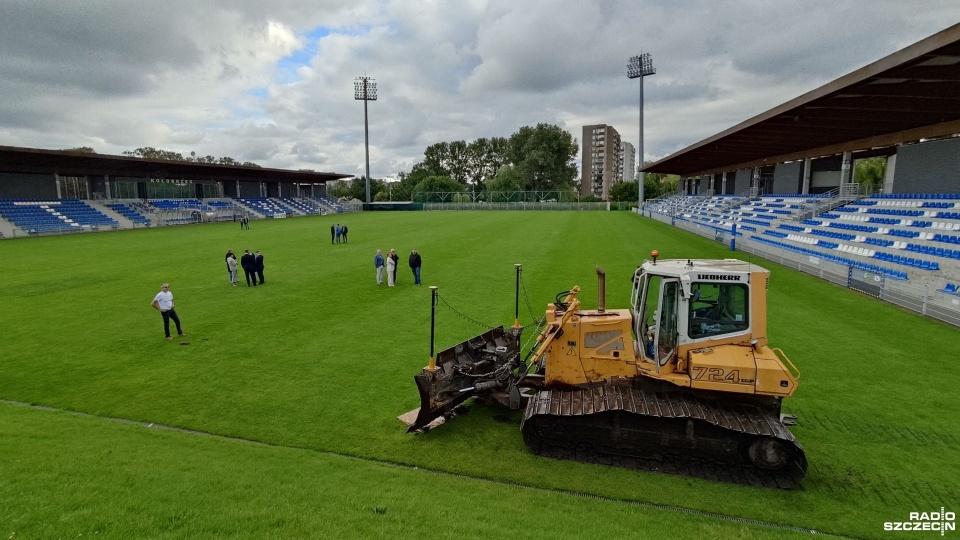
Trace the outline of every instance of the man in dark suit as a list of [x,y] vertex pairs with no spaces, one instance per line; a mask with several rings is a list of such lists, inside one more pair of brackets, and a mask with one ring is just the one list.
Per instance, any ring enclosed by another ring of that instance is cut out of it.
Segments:
[[331,225],[330,229],[331,235],[331,244],[334,244],[335,236],[336,232],[335,231],[335,225]]
[[[255,277],[259,279],[259,284],[264,284],[264,266],[263,257],[259,250],[255,252],[254,261],[254,269],[256,273]],[[255,282],[256,285],[256,278]]]
[[255,258],[253,254],[251,254],[249,249],[246,249],[240,259],[241,265],[244,271],[248,287],[251,286],[251,278],[252,276],[253,286],[257,286],[257,277],[255,271]]

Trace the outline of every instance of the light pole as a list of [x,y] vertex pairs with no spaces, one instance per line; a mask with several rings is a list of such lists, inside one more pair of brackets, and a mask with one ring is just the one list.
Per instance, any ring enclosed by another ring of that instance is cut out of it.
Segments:
[[365,189],[366,204],[371,202],[370,191],[370,171],[369,148],[368,109],[367,102],[377,100],[376,88],[376,84],[372,78],[365,76],[355,79],[355,100],[362,100],[364,103],[365,145],[366,168]]
[[650,53],[643,53],[638,56],[631,57],[627,66],[627,74],[629,79],[640,78],[639,103],[639,143],[637,151],[638,160],[640,164],[640,172],[638,180],[638,212],[642,213],[642,206],[644,202],[644,175],[642,171],[644,160],[644,153],[643,110],[643,77],[655,74],[656,70],[653,66]]

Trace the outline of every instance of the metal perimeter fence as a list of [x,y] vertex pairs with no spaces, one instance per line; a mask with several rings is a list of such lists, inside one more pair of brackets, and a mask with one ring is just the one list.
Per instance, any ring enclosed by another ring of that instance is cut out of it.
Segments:
[[[517,210],[521,211],[530,210],[596,211],[602,211],[619,210],[615,203],[601,202],[586,202],[582,203],[572,202],[527,202],[458,202],[436,203],[423,203],[423,210]],[[624,211],[631,208],[623,208]]]
[[944,293],[933,286],[886,278],[886,276],[817,257],[776,248],[753,240],[739,233],[733,238],[731,230],[685,221],[674,220],[668,215],[646,212],[643,215],[720,243],[733,245],[736,251],[742,251],[796,270],[813,275],[837,285],[852,289],[915,312],[960,327],[960,298]]
[[454,192],[415,192],[412,196],[412,202],[422,204],[423,210],[548,210],[573,211],[635,211],[636,201],[619,202],[581,201],[575,192],[567,190],[532,190],[534,191]]

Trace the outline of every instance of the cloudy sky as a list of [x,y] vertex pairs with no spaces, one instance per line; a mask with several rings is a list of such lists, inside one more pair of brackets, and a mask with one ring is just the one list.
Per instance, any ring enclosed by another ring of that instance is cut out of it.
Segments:
[[947,0],[515,0],[0,0],[0,145],[54,149],[87,146],[107,155],[148,146],[189,154],[225,156],[270,167],[364,174],[363,103],[353,99],[353,82],[360,75],[376,79],[379,100],[370,103],[371,173],[376,178],[392,176],[419,161],[425,147],[436,142],[511,135],[521,126],[544,122],[560,125],[579,139],[583,124],[607,123],[636,146],[638,135],[638,81],[626,79],[626,59],[641,52],[651,52],[658,73],[645,79],[645,158],[660,158],[960,22],[960,0]]

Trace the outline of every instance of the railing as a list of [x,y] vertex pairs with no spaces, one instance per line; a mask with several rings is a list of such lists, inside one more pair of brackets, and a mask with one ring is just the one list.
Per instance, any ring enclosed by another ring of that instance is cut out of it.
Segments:
[[[955,296],[943,292],[934,285],[886,278],[883,274],[857,269],[852,266],[801,253],[780,249],[750,239],[749,235],[737,236],[734,243],[736,251],[742,251],[802,272],[810,274],[840,286],[852,289],[915,312],[960,327],[960,304]],[[649,217],[706,238],[725,244],[730,244],[731,232],[715,227],[675,219],[667,215],[652,213]]]

